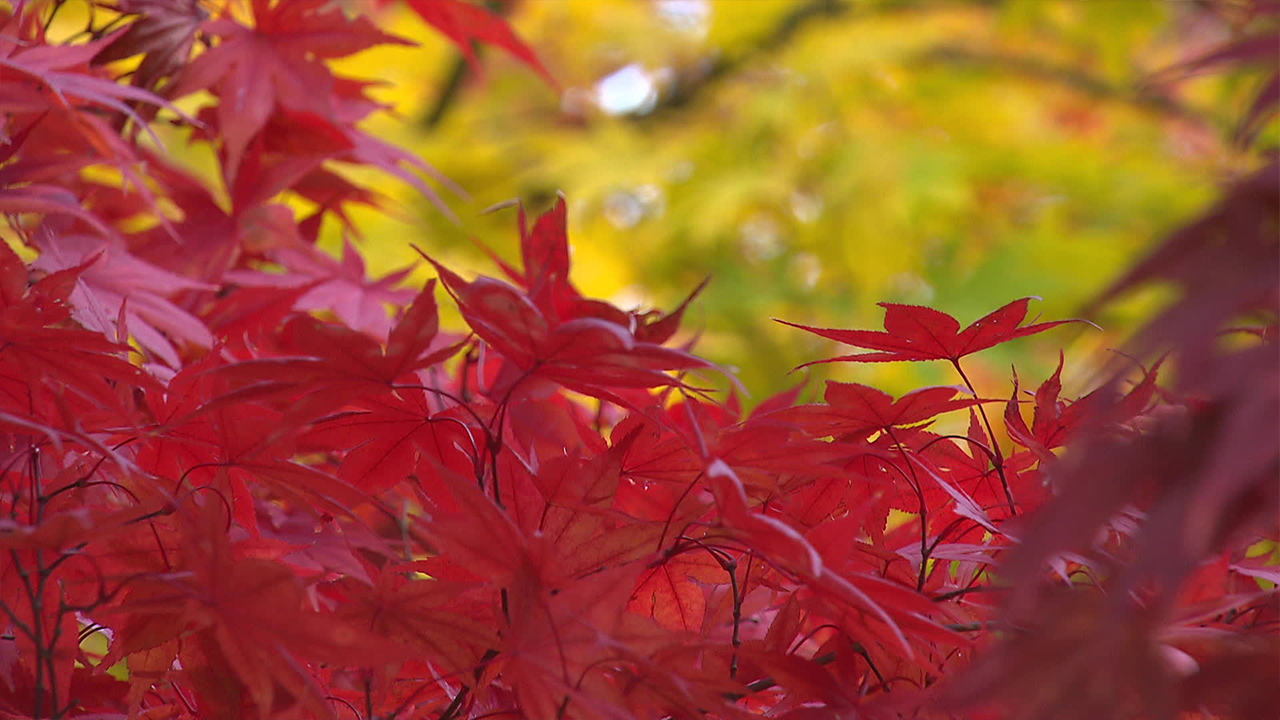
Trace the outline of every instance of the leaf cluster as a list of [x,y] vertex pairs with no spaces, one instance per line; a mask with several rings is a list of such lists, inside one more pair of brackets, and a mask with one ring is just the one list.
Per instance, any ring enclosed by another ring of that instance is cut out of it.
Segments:
[[[1183,285],[1188,297],[1151,323],[1137,350],[1176,353],[1177,381],[1161,388],[1159,360],[1071,400],[1059,369],[1032,391],[977,388],[963,369],[970,355],[1071,321],[1026,322],[1030,299],[1015,300],[967,326],[933,308],[886,303],[883,331],[800,328],[868,351],[834,359],[851,362],[945,362],[960,383],[892,396],[863,384],[828,381],[821,402],[802,403],[803,384],[745,410],[737,390],[714,396],[703,385],[724,371],[679,342],[681,317],[701,286],[673,311],[627,310],[585,295],[572,283],[564,198],[530,224],[519,209],[520,263],[497,262],[503,277],[464,278],[420,248],[439,278],[414,291],[397,286],[407,272],[370,280],[353,242],[338,261],[314,245],[322,221],[351,225],[344,208],[381,200],[337,171],[342,164],[376,167],[432,195],[424,162],[358,127],[378,106],[365,95],[368,81],[335,76],[326,61],[375,44],[402,44],[368,16],[324,0],[252,0],[246,14],[196,1],[97,0],[81,36],[54,42],[49,31],[65,2],[16,1],[0,7],[0,208],[17,242],[0,246],[0,718],[434,718],[781,718],[1263,716],[1276,704],[1276,529],[1276,278],[1259,270],[1275,255],[1275,166],[1233,187],[1217,209],[1175,236],[1115,289],[1161,277]],[[546,71],[496,14],[457,0],[406,3],[469,54],[473,40],[498,44],[539,74]],[[148,131],[168,122],[216,152],[218,177],[207,181],[167,160]],[[1245,343],[1222,343],[1218,331],[1245,313],[1260,319]],[[441,330],[436,296],[447,295],[467,324],[465,335]],[[174,104],[192,93],[206,105],[188,115]],[[1224,251],[1224,227],[1239,231]]]

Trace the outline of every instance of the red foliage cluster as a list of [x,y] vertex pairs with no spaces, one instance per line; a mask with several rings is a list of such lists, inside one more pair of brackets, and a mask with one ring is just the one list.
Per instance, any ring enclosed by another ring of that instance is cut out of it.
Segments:
[[[744,412],[735,394],[713,400],[696,378],[719,370],[672,341],[688,301],[671,313],[627,311],[581,295],[571,283],[563,200],[529,226],[520,212],[521,265],[500,267],[508,279],[465,279],[428,257],[471,332],[455,336],[438,329],[435,280],[417,293],[395,287],[405,273],[371,281],[351,244],[339,263],[314,247],[324,218],[350,225],[343,206],[379,200],[331,169],[334,161],[379,167],[423,189],[421,160],[356,128],[378,105],[365,96],[366,81],[334,76],[323,61],[400,39],[327,0],[252,0],[250,18],[210,12],[199,0],[94,0],[105,18],[78,42],[49,43],[46,24],[63,3],[16,0],[0,11],[0,211],[35,260],[0,247],[0,718],[628,718],[1266,717],[1278,706],[1276,564],[1247,550],[1277,539],[1276,214],[1280,199],[1275,166],[1239,184],[1215,211],[1179,234],[1116,288],[1158,277],[1182,283],[1188,296],[1150,326],[1142,350],[1178,350],[1178,384],[1159,389],[1156,365],[1073,401],[1063,397],[1060,369],[1030,392],[983,398],[962,369],[965,356],[1061,323],[1024,324],[1029,300],[1016,300],[965,328],[935,309],[886,304],[885,331],[803,329],[870,351],[838,361],[948,361],[964,386],[923,388],[896,399],[864,384],[828,382],[822,403],[798,404],[799,387]],[[495,15],[458,0],[407,3],[469,54],[474,40],[500,44],[541,73],[535,57]],[[217,151],[222,183],[215,189],[148,148],[148,123],[175,123]],[[1222,327],[1251,312],[1262,320],[1248,342],[1221,343]],[[202,89],[214,100],[192,119],[170,102]],[[315,208],[300,220],[282,200],[286,194]]]

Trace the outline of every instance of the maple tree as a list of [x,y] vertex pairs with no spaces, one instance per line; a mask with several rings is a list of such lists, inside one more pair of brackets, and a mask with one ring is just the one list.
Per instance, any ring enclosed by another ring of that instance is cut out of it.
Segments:
[[[1218,206],[1170,237],[1107,294],[1163,279],[1184,293],[1140,332],[1131,350],[1142,357],[1078,400],[1063,395],[1065,360],[1032,391],[977,388],[963,368],[968,355],[1072,321],[1026,322],[1031,299],[1014,300],[966,327],[939,309],[885,303],[884,331],[798,328],[868,351],[814,362],[945,362],[961,383],[891,396],[867,385],[828,381],[821,402],[802,402],[803,384],[746,409],[736,389],[717,397],[702,386],[725,371],[672,341],[699,286],[672,312],[628,310],[583,295],[571,282],[564,198],[532,222],[518,209],[519,265],[495,258],[505,279],[462,276],[418,247],[437,277],[416,290],[398,287],[410,270],[371,280],[352,242],[337,261],[315,245],[326,219],[356,233],[343,207],[380,201],[338,171],[342,164],[378,168],[433,196],[424,161],[358,129],[377,110],[365,80],[335,76],[326,61],[378,44],[404,44],[366,15],[329,0],[252,0],[246,13],[193,0],[94,0],[88,28],[65,42],[48,32],[64,1],[13,0],[0,6],[0,209],[18,242],[0,247],[0,718],[455,718],[1268,717],[1279,704],[1276,570],[1280,386],[1276,328],[1280,168],[1273,161],[1230,186]],[[548,73],[498,15],[461,0],[410,0],[405,4],[473,59],[472,42],[497,44],[544,78]],[[219,176],[211,183],[168,159],[152,133],[176,125],[216,153]],[[1246,38],[1182,70],[1260,58],[1265,44]],[[1277,104],[1273,77],[1239,128],[1245,142]],[[447,295],[469,331],[442,331],[435,303]],[[189,115],[173,104],[197,92],[203,107]]]

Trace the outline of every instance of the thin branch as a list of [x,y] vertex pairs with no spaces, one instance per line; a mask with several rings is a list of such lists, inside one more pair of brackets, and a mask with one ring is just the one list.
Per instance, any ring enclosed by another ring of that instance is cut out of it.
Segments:
[[[978,403],[977,410],[983,421],[991,444],[991,449],[994,454],[994,465],[1010,510],[1011,515],[1017,515],[1017,508],[1004,469],[1005,458],[993,430],[992,425],[981,403]],[[954,359],[951,363],[974,398],[978,396],[976,389],[965,373],[958,359]]]
[[[422,122],[424,127],[429,130],[436,128],[453,106],[472,71],[466,58],[459,52],[455,52],[434,103]],[[508,11],[512,4],[490,0],[484,3],[485,8],[496,15],[504,16]],[[478,61],[483,52],[483,47],[473,42],[472,47],[473,55]]]
[[928,49],[915,57],[913,62],[920,64],[968,65],[1007,74],[1023,76],[1038,81],[1058,84],[1098,99],[1128,103],[1142,109],[1158,112],[1201,124],[1208,124],[1211,119],[1204,112],[1190,107],[1150,85],[1128,86],[1115,84],[1088,73],[1078,67],[1054,64],[1038,57],[999,52],[976,51],[956,45],[945,44]]
[[642,115],[628,116],[630,120],[637,122],[650,121],[668,111],[679,109],[692,103],[699,94],[758,56],[777,52],[787,45],[809,24],[842,16],[851,9],[852,4],[841,0],[811,0],[797,4],[794,9],[782,16],[776,24],[753,42],[748,44],[747,49],[733,56],[719,55],[699,67],[699,72],[677,76],[670,90],[658,100],[653,109]]

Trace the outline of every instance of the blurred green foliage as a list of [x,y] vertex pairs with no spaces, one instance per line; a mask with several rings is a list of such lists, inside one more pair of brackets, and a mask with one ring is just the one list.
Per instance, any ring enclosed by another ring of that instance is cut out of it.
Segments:
[[[400,116],[371,121],[382,136],[413,149],[471,195],[443,195],[459,223],[383,177],[378,186],[403,204],[397,217],[357,212],[375,274],[413,263],[412,241],[466,272],[496,273],[469,238],[478,238],[508,258],[516,255],[515,211],[480,214],[489,205],[520,197],[532,213],[544,209],[558,190],[568,195],[576,283],[586,292],[621,304],[672,307],[707,274],[714,279],[686,319],[702,354],[735,368],[756,401],[796,381],[785,374],[800,363],[849,351],[769,321],[772,316],[822,326],[880,327],[879,300],[932,305],[968,322],[1016,297],[1038,294],[1044,318],[1070,317],[1144,248],[1213,199],[1216,183],[1240,161],[1220,139],[1250,100],[1248,83],[1196,81],[1169,87],[1146,83],[1152,73],[1209,46],[1228,29],[1196,5],[1152,0],[1022,0],[1007,2],[878,2],[867,0],[526,0],[505,5],[513,25],[562,85],[560,92],[499,52],[486,50],[479,73],[460,65],[455,52],[407,16],[391,18],[392,27],[425,47],[376,49],[339,66],[338,70],[388,81],[380,95]],[[1056,360],[1060,343],[1081,354],[1118,339],[1080,326],[988,355],[978,385],[1003,392],[1013,359],[1037,382]],[[916,364],[899,367],[818,365],[815,374],[872,383],[897,393],[923,383],[955,383],[947,368]],[[1139,300],[1094,319],[1121,332],[1144,307]]]

